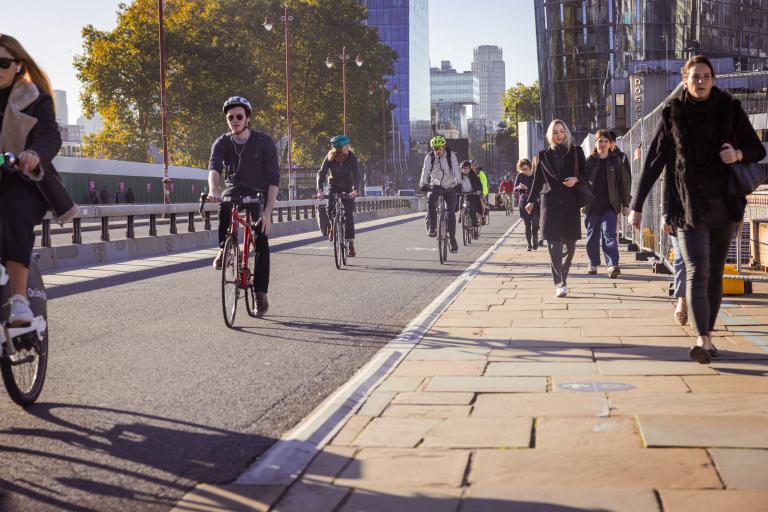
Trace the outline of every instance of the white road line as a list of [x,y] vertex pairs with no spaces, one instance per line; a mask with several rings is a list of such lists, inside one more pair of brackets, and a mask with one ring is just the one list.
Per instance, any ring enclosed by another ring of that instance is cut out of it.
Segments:
[[420,341],[439,317],[508,238],[520,223],[519,218],[496,242],[437,297],[395,338],[379,351],[346,383],[331,395],[293,429],[279,440],[236,480],[234,484],[253,485],[289,485],[298,478],[314,457],[333,437],[355,411],[361,407],[366,397],[399,363]]

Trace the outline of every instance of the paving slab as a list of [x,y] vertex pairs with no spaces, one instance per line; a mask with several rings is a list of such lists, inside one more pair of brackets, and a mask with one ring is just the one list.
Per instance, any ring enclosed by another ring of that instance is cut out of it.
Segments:
[[369,447],[415,447],[423,438],[428,431],[440,423],[441,419],[427,418],[404,418],[380,417],[371,421],[356,438],[354,442],[356,446]]
[[539,417],[536,424],[536,441],[535,446],[537,450],[558,450],[563,452],[574,451],[605,451],[643,449],[643,443],[640,433],[634,418],[624,417]]
[[349,462],[356,453],[358,448],[346,446],[326,446],[315,456],[305,470],[302,478],[318,483],[332,483],[333,480]]
[[768,379],[760,376],[729,374],[719,374],[714,376],[684,376],[683,379],[693,393],[762,393],[768,395]]
[[354,440],[367,425],[372,420],[372,416],[353,415],[338,432],[332,441],[331,445],[348,446],[352,445]]
[[393,373],[394,376],[434,376],[438,375],[467,376],[479,376],[484,374],[486,362],[481,360],[459,361],[409,361],[407,360],[400,363]]
[[390,489],[378,488],[374,490],[364,489],[355,489],[339,512],[456,512],[460,503],[462,491],[461,489],[437,489],[433,488],[411,489],[394,488]]
[[712,457],[723,481],[728,489],[742,489],[768,491],[768,450],[744,449],[725,449],[717,448],[710,451]]
[[626,345],[621,347],[607,348],[601,348],[599,347],[594,349],[594,357],[598,362],[617,361],[640,361],[645,360],[654,362],[661,361],[680,361],[691,362],[688,354],[687,347],[684,348],[676,346],[659,346],[642,344],[644,345]]
[[499,362],[503,361],[516,362],[593,362],[593,353],[591,348],[566,348],[562,349],[554,348],[550,349],[544,348],[537,349],[533,348],[529,349],[508,348],[504,349],[493,349],[488,353],[488,362]]
[[[586,391],[592,392],[601,390],[607,392],[611,397],[617,394],[643,394],[651,392],[678,393],[686,393],[691,392],[681,377],[677,376],[604,376],[587,378],[576,376],[553,376],[552,381],[552,392],[557,393],[582,393]],[[561,387],[561,385],[588,383],[600,383],[592,389],[578,387],[565,386]]]
[[608,317],[607,312],[599,309],[591,310],[558,309],[558,310],[543,311],[543,318],[562,319],[604,319]]
[[565,326],[567,322],[567,319],[561,318],[539,318],[541,319],[524,317],[522,318],[513,318],[511,324],[513,328],[560,328]]
[[301,480],[292,485],[284,496],[278,501],[273,510],[275,512],[305,512],[310,510],[313,512],[333,512],[349,493],[351,489],[322,483]]
[[169,512],[267,512],[282,494],[286,490],[286,486],[238,485],[218,485],[200,484],[182,497]]
[[480,484],[468,488],[462,501],[461,512],[575,512],[579,511],[622,512],[661,512],[654,492],[649,489],[642,490],[634,489],[612,489],[543,487],[537,488],[519,487],[515,484],[495,487],[491,487]]
[[561,393],[482,393],[477,396],[473,412],[473,417],[489,417],[498,418],[522,416],[527,417],[562,416],[608,416],[609,405],[603,393],[581,393],[576,395]]
[[701,491],[679,490],[660,490],[660,496],[665,512],[720,512],[727,511],[750,512],[765,512],[768,501],[768,492],[731,490],[707,490]]
[[474,393],[468,392],[407,392],[398,394],[392,403],[404,405],[468,405],[472,403],[475,397]]
[[[710,447],[733,448],[768,448],[768,418],[752,416],[696,416],[687,414],[667,415],[638,414],[638,420],[645,443],[650,447]],[[743,415],[751,411],[743,411]]]
[[366,399],[362,406],[358,411],[357,414],[363,416],[379,416],[397,394],[395,391],[384,391],[376,390]]
[[431,379],[425,391],[436,392],[481,392],[485,393],[538,392],[545,392],[548,380],[544,377],[491,377],[487,376],[477,377],[452,377],[438,376]]
[[750,416],[768,416],[768,401],[762,395],[751,393],[685,393],[672,394],[667,393],[652,392],[631,394],[611,393],[612,414],[624,415],[643,414],[668,415]]
[[445,418],[468,417],[473,406],[467,405],[404,405],[392,404],[383,413],[383,417],[416,418],[432,418],[441,419]]
[[601,375],[594,362],[490,362],[484,375],[493,376],[542,376],[565,375],[582,375],[586,376],[597,375]]
[[435,361],[474,360],[485,361],[488,353],[492,350],[490,347],[483,348],[463,347],[427,347],[423,348],[419,345],[410,351],[405,361]]
[[444,488],[461,488],[471,451],[458,449],[450,450],[373,448],[366,448],[359,452],[334,483],[343,486],[375,489],[382,486],[385,481],[388,486],[395,488],[421,488],[425,487]]
[[619,376],[630,375],[712,375],[716,374],[715,370],[708,366],[699,364],[692,361],[655,361],[651,360],[625,361],[602,361],[598,360],[596,364],[603,375]]
[[521,448],[527,448],[531,445],[533,420],[529,418],[482,418],[475,417],[459,419],[452,418],[445,421],[431,430],[425,437],[421,446],[428,448],[498,448],[503,449],[516,447]]
[[[642,322],[629,320],[626,318],[571,318],[567,320],[566,327],[599,327],[604,329],[617,330],[622,331],[622,336],[629,323],[632,326],[642,325],[643,328],[648,327],[658,328],[665,327],[679,329],[680,325],[676,324],[673,318],[661,317],[658,315],[655,317],[643,318]],[[634,328],[629,331],[635,333]],[[577,310],[580,311],[589,311],[587,310]]]
[[757,376],[768,377],[768,361],[764,362],[725,362],[715,361],[709,365],[720,374],[725,375],[734,375]]
[[[609,318],[624,318],[637,319],[656,318],[666,314],[658,308],[651,309],[616,309],[607,311]],[[674,311],[674,306],[670,301],[669,308],[669,315],[672,316]]]
[[[639,338],[656,337],[690,337],[681,326],[661,326],[657,325],[643,326],[639,326],[623,325],[625,326],[615,328],[623,339],[641,337]],[[581,328],[584,337],[602,337],[606,335],[606,327],[603,326],[595,327],[586,326]]]
[[631,450],[604,452],[591,452],[588,457],[581,451],[535,450],[477,450],[468,479],[471,485],[496,486],[513,484],[520,487],[587,488],[623,488],[648,489],[659,488],[692,489],[721,488],[720,480],[705,450],[697,449]]
[[377,391],[384,392],[393,392],[416,391],[425,378],[421,376],[389,376],[377,389]]

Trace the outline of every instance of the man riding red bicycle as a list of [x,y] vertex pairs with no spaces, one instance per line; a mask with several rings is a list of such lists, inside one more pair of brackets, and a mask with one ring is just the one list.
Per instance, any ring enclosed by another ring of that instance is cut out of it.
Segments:
[[[258,207],[247,206],[251,211],[254,222],[262,214],[260,226],[254,226],[255,240],[255,249],[258,253],[253,281],[258,316],[263,316],[267,311],[269,306],[267,297],[270,268],[270,258],[268,238],[270,232],[272,212],[279,186],[279,167],[275,143],[269,135],[250,129],[250,123],[252,108],[248,100],[239,96],[232,96],[224,102],[223,110],[230,131],[218,138],[213,144],[209,164],[209,197],[214,201],[222,197],[255,196],[261,191],[267,198],[262,212],[258,212]],[[213,262],[214,269],[221,269],[223,256],[222,248],[230,227],[232,202],[221,202],[218,211],[219,224],[218,235],[220,250]],[[226,168],[225,187],[221,192],[220,182],[221,174]]]

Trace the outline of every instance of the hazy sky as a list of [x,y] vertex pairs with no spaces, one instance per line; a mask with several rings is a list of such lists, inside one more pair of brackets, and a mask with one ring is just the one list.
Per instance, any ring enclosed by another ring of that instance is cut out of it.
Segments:
[[[429,0],[430,57],[432,66],[439,66],[441,60],[450,60],[458,71],[471,70],[472,48],[485,43],[502,47],[506,64],[506,81],[508,86],[519,81],[530,85],[537,77],[533,0]],[[80,85],[76,77],[72,62],[75,55],[82,53],[81,28],[89,23],[100,29],[109,30],[115,26],[118,0],[0,0],[2,4],[2,17],[0,21],[0,31],[18,38],[38,63],[49,75],[55,88],[67,91],[69,121],[73,124],[80,115],[79,96]]]

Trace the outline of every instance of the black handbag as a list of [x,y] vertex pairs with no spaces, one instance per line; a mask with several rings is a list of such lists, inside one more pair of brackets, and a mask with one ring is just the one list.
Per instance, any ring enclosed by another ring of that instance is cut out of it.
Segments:
[[730,164],[729,186],[729,195],[744,196],[751,194],[756,189],[765,182],[765,176],[759,164],[755,163],[739,163]]
[[596,199],[591,186],[587,180],[582,178],[578,168],[578,160],[577,155],[574,154],[574,175],[580,179],[574,187],[577,199],[578,207],[583,208],[591,206]]

